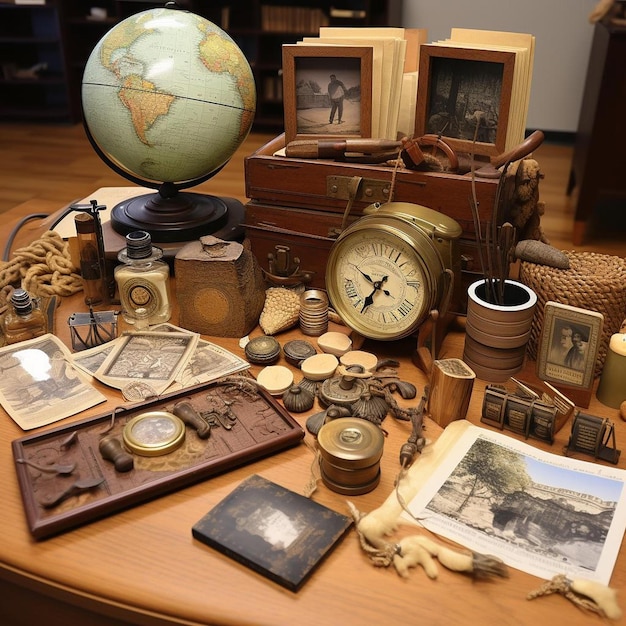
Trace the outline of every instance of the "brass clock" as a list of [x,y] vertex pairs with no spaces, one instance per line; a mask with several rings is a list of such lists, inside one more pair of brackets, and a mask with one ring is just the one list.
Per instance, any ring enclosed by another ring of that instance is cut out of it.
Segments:
[[330,251],[325,276],[326,286],[332,306],[347,325],[364,337],[376,340],[394,340],[406,337],[414,333],[427,318],[432,310],[440,308],[460,281],[460,253],[456,243],[462,232],[461,226],[453,219],[441,213],[419,205],[401,202],[391,202],[381,205],[373,205],[365,210],[366,214],[346,228],[334,243]]

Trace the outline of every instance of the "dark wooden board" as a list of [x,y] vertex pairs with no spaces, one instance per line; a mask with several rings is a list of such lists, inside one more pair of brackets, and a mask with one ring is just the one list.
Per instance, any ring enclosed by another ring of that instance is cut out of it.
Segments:
[[[116,410],[114,422],[110,411],[72,424],[14,440],[11,445],[29,529],[34,538],[43,539],[170,492],[206,478],[298,444],[304,437],[303,429],[284,408],[262,389],[250,393],[237,386],[214,382],[167,395],[149,402],[122,407]],[[148,411],[170,411],[182,399],[190,400],[195,409],[200,412],[223,411],[228,404],[235,418],[230,429],[213,425],[209,439],[201,439],[193,428],[187,426],[184,442],[179,448],[165,455],[151,457],[134,455],[134,468],[127,472],[117,472],[112,462],[103,458],[99,450],[99,443],[104,433],[122,440],[123,427],[131,418]],[[79,479],[102,478],[102,483],[93,489],[68,498],[51,509],[41,505],[43,499],[60,493]],[[24,459],[44,466],[54,464],[77,464],[69,476],[45,472],[17,460]],[[65,444],[70,437],[74,443]]]

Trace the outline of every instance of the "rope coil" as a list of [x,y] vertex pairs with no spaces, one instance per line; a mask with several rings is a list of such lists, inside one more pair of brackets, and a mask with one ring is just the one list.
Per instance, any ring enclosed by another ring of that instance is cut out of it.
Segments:
[[54,231],[46,231],[41,237],[30,244],[15,251],[11,260],[0,262],[0,306],[6,306],[14,287],[21,285],[27,291],[36,296],[69,296],[82,290],[82,279],[72,261],[69,249],[69,243],[63,239]]

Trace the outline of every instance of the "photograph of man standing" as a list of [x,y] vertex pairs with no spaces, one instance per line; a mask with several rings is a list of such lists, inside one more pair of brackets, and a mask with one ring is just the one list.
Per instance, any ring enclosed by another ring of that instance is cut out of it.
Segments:
[[330,74],[330,81],[328,85],[328,93],[330,100],[331,106],[329,120],[330,125],[334,122],[335,114],[337,114],[338,124],[343,123],[343,103],[346,92],[345,84],[340,80],[338,80],[335,74]]

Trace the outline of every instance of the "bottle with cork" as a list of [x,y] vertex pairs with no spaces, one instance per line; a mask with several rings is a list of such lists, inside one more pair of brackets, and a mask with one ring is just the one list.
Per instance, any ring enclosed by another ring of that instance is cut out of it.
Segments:
[[5,338],[6,344],[12,344],[31,339],[44,335],[47,331],[47,325],[45,316],[31,296],[27,291],[22,288],[18,288],[13,291],[10,299],[9,308],[2,319],[2,328]]
[[114,268],[114,276],[118,289],[123,319],[130,324],[143,327],[168,321],[171,316],[171,303],[168,264],[161,260],[163,254],[162,249],[152,246],[151,234],[145,231],[134,231],[126,235],[126,247],[119,252],[118,260],[122,263]]

